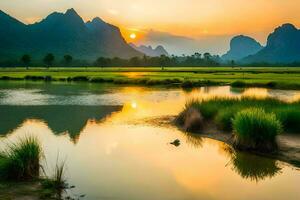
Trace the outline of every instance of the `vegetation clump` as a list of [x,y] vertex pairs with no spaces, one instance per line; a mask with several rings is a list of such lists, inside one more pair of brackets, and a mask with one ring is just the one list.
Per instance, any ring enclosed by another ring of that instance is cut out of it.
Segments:
[[272,113],[266,113],[263,109],[259,108],[250,108],[252,109],[247,109],[237,113],[233,120],[233,126],[235,138],[234,142],[234,146],[239,149],[246,150],[251,150],[267,152],[276,150],[277,148],[276,136],[281,133],[282,129],[281,124],[279,120],[277,120],[276,115]]
[[43,156],[43,152],[40,144],[37,138],[31,136],[20,139],[15,143],[8,144],[7,149],[0,153],[0,178],[4,179],[13,180],[31,180],[39,177],[40,167],[41,167],[40,162]]
[[277,99],[271,98],[264,98],[264,99],[252,97],[231,98],[221,97],[214,98],[203,100],[195,100],[188,102],[183,112],[192,107],[198,110],[201,114],[204,120],[209,121],[213,121],[217,126],[223,130],[228,131],[233,131],[232,120],[237,113],[248,108],[263,108],[266,113],[274,113],[276,117],[280,122],[282,126],[284,132],[296,133],[300,133],[300,103],[299,101],[291,103],[285,102]]

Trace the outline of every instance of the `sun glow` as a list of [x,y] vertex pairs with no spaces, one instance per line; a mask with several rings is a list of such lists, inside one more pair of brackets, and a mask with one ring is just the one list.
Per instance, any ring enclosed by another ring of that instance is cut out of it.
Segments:
[[135,39],[136,38],[136,34],[135,33],[131,33],[130,36],[131,39]]

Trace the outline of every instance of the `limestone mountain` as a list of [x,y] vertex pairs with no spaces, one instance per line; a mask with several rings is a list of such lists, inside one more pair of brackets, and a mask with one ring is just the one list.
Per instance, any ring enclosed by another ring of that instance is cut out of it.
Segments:
[[163,46],[160,45],[155,48],[151,47],[153,46],[148,46],[142,45],[138,46],[134,45],[136,44],[130,43],[130,47],[131,46],[138,51],[148,56],[153,57],[158,57],[162,55],[168,56],[169,55],[168,53]]
[[257,42],[257,41],[250,37],[242,35],[237,36],[233,37],[230,43],[230,49],[227,53],[222,56],[222,59],[226,61],[232,60],[237,61],[250,55],[252,55],[256,53],[262,49],[263,48],[260,43]]
[[70,54],[77,59],[93,61],[99,57],[115,57],[128,58],[136,56],[142,56],[142,54],[128,45],[122,36],[118,27],[112,25],[105,22],[99,18],[95,18],[91,21],[85,23],[81,17],[77,13],[74,9],[70,9],[63,13],[54,12],[41,21],[34,24],[26,25],[0,10],[0,60],[9,59],[18,59],[24,53],[32,55],[34,59],[39,59],[47,53],[52,53],[57,57],[62,57],[66,54]]
[[248,57],[242,60],[243,62],[252,63],[264,62],[273,63],[287,63],[300,62],[300,30],[295,27],[294,25],[290,24],[283,24],[283,25],[275,29],[274,32],[269,35],[268,38],[266,47],[254,55]]

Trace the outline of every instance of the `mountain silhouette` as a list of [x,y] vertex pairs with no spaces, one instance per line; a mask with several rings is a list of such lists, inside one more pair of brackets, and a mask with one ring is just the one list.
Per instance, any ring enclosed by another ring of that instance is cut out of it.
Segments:
[[226,61],[232,60],[236,61],[246,57],[250,55],[252,55],[256,53],[263,48],[260,43],[257,42],[257,41],[250,37],[242,35],[237,36],[233,37],[230,43],[230,49],[227,53],[222,56],[222,59]]
[[143,45],[137,46],[135,44],[131,43],[130,42],[130,46],[137,50],[138,51],[148,56],[153,57],[158,57],[162,55],[168,56],[169,55],[168,53],[163,46],[160,45],[158,46],[154,49],[153,50],[152,46],[147,46]]
[[267,44],[266,47],[254,55],[248,57],[242,60],[243,62],[248,63],[268,62],[269,63],[291,63],[300,61],[300,31],[294,25],[290,24],[283,24],[283,25],[275,29],[275,31],[268,36]]
[[85,23],[81,17],[77,13],[74,9],[70,9],[63,13],[54,12],[41,21],[30,25],[26,25],[0,10],[0,59],[19,59],[24,53],[32,55],[34,59],[40,59],[48,53],[52,53],[57,57],[62,57],[66,54],[70,54],[76,59],[93,61],[100,57],[115,57],[128,58],[136,56],[142,56],[142,54],[128,45],[122,36],[118,27],[109,24],[97,17],[92,20]]

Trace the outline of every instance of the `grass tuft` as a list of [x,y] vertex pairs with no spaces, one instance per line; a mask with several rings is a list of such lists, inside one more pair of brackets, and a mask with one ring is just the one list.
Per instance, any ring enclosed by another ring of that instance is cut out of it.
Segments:
[[250,108],[237,113],[233,120],[233,127],[235,136],[235,140],[234,145],[236,148],[246,150],[273,151],[277,149],[276,136],[282,132],[282,128],[281,124],[279,120],[277,120],[276,115],[272,113],[266,113],[263,109],[259,108]]
[[20,139],[15,143],[8,144],[6,150],[0,153],[0,178],[4,179],[15,180],[30,180],[36,178],[38,178],[40,170],[40,162],[43,155],[41,145],[37,138],[32,136],[28,136]]

